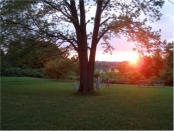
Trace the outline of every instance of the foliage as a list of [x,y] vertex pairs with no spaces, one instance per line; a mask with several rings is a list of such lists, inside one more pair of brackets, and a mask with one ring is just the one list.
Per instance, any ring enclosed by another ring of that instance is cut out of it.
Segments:
[[121,74],[125,74],[126,73],[130,70],[132,70],[130,68],[132,67],[130,66],[128,61],[124,61],[126,62],[120,62],[122,63],[118,64],[117,68]]
[[166,84],[169,85],[173,85],[173,48],[174,42],[170,42],[172,43],[168,43],[165,48],[165,67],[163,71],[160,73],[162,74],[161,79],[165,80]]
[[[68,50],[62,48],[58,48],[56,44],[40,41],[30,38],[31,39],[26,39],[18,41],[11,41],[7,48],[6,53],[2,50],[1,51],[2,66],[1,71],[2,69],[2,75],[9,76],[32,76],[34,77],[39,76],[41,77],[43,75],[39,75],[35,70],[43,68],[45,68],[46,72],[47,75],[56,78],[60,77],[64,77],[70,71],[70,67],[67,67],[71,65],[71,71],[74,72],[78,73],[78,64],[76,58],[71,58],[71,60],[67,59],[68,54]],[[53,75],[56,67],[59,71],[60,72],[56,71],[56,77]],[[28,68],[31,68],[31,71],[28,71]],[[51,65],[51,66],[48,65],[52,64]]]
[[[115,67],[110,66],[111,71],[107,71],[104,73],[102,73],[102,79],[104,79],[104,81],[107,77],[110,79],[111,83],[126,83],[139,84],[139,81],[141,84],[141,82],[145,84],[161,84],[165,83],[167,85],[173,85],[173,43],[165,43],[163,48],[159,49],[154,50],[156,51],[151,52],[151,55],[144,55],[140,57],[140,58],[135,65],[130,64],[128,61],[122,62],[116,62],[111,65],[115,65]],[[114,72],[113,68],[117,69],[120,71],[118,72]],[[100,64],[100,69],[102,69],[101,66]],[[99,66],[96,67],[99,68]]]
[[99,75],[100,77],[100,70],[99,69],[95,69],[94,76],[96,79]]
[[52,78],[60,79],[61,78],[65,77],[68,73],[73,71],[73,68],[75,68],[72,62],[68,59],[58,58],[60,59],[54,59],[47,62],[45,66],[45,71],[46,75]]
[[[148,49],[153,49],[150,47],[155,47],[158,43],[157,39],[159,39],[159,32],[152,32],[151,27],[146,24],[148,20],[152,22],[160,19],[161,14],[159,10],[164,4],[164,0],[144,1],[138,1],[134,0],[130,2],[109,0],[97,1],[89,0],[91,1],[83,1],[79,2],[75,1],[67,1],[61,0],[57,1],[53,0],[36,0],[38,1],[31,0],[29,1],[7,0],[1,2],[1,8],[2,41],[5,43],[2,45],[6,45],[10,39],[17,39],[21,36],[32,36],[36,39],[43,40],[48,40],[54,42],[62,43],[67,42],[76,50],[78,44],[76,40],[78,33],[79,28],[83,29],[83,26],[87,27],[87,26],[92,24],[98,28],[96,32],[98,35],[98,43],[102,38],[104,42],[101,42],[106,51],[112,50],[112,46],[108,43],[108,39],[115,34],[118,36],[121,34],[126,36],[133,40],[137,41],[145,45],[141,47],[148,47]],[[88,30],[85,35],[91,40],[95,37],[92,30]],[[98,9],[96,14],[91,12],[94,8],[97,4]],[[82,30],[80,35],[82,35],[84,33]],[[76,30],[72,29],[73,25]],[[85,9],[83,13],[82,12],[85,6]],[[91,13],[89,17],[88,13]],[[86,25],[83,25],[85,21]],[[147,17],[142,17],[144,15]],[[154,40],[153,42],[149,40]]]
[[95,64],[95,69],[99,69],[101,71],[106,72],[110,70],[108,69],[115,68],[116,65],[120,63],[119,62],[115,62],[101,61],[96,61]]
[[115,69],[118,69],[119,72],[114,72],[114,70],[112,70],[109,72],[104,73],[103,78],[106,79],[106,77],[109,77],[112,83],[127,83],[138,84],[139,81],[143,81],[149,83],[155,83],[155,82],[160,80],[161,74],[161,73],[164,69],[164,58],[161,57],[163,56],[159,54],[158,49],[153,55],[149,56],[144,56],[139,59],[135,65],[129,64],[131,63],[127,61],[118,63],[115,65]]
[[20,77],[24,76],[35,77],[45,77],[44,73],[44,69],[29,69],[15,68],[5,68],[7,69],[2,69],[1,74],[3,76],[13,76]]
[[139,64],[138,71],[142,73],[140,74],[143,74],[145,78],[149,78],[153,76],[160,77],[160,73],[164,68],[164,60],[161,55],[158,54],[157,56],[156,54],[152,56],[144,56],[143,59],[142,57],[140,63]]
[[107,72],[104,74],[103,72],[103,77],[102,77],[105,81],[107,77],[108,79],[109,77],[110,81],[112,81],[117,79],[117,73],[113,72]]
[[62,49],[60,52],[60,50],[56,45],[48,42],[38,41],[32,38],[23,38],[22,40],[16,41],[11,41],[9,45],[8,44],[6,52],[2,57],[2,68],[18,67],[23,68],[43,68],[45,63],[50,59],[52,59],[60,56],[61,55],[66,55],[67,52]]
[[2,49],[1,54],[2,65],[1,71],[2,69],[2,75],[9,76],[27,76],[40,77],[44,75],[44,74],[43,70],[41,74],[40,75],[38,71],[45,67],[45,66],[48,62],[59,58],[60,57],[64,57],[64,59],[66,59],[68,52],[67,50],[62,48],[63,49],[58,48],[56,44],[50,43],[48,42],[38,41],[32,38],[23,39],[25,38],[22,39],[18,41],[9,41],[11,42],[7,47],[6,54]]

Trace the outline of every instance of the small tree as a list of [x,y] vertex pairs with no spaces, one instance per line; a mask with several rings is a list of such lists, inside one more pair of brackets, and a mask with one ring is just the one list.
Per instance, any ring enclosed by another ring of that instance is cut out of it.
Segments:
[[165,82],[167,85],[173,85],[173,48],[174,42],[169,42],[171,43],[167,43],[165,49],[165,67],[162,73],[162,78]]
[[73,66],[70,60],[68,59],[64,59],[60,58],[58,59],[54,59],[47,62],[45,66],[45,72],[47,76],[58,79],[63,78],[67,75],[70,70],[71,72],[71,67]]

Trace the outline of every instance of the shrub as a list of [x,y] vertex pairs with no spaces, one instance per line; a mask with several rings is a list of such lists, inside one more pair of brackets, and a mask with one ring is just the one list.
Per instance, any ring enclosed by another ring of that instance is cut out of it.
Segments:
[[44,77],[45,75],[44,74],[44,70],[42,69],[29,69],[15,68],[5,68],[7,69],[2,69],[1,71],[1,75],[4,76],[13,76],[20,77],[24,76],[37,77]]
[[48,62],[47,63],[45,67],[45,72],[48,77],[59,79],[61,78],[65,78],[66,75],[73,70],[73,65],[70,60],[66,59],[54,59],[56,60],[52,60]]

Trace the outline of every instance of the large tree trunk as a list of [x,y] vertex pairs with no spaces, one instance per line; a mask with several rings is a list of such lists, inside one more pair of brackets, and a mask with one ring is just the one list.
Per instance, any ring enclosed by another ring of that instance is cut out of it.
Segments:
[[87,82],[88,90],[90,91],[94,91],[93,82],[94,84],[94,77],[95,61],[96,49],[98,41],[98,36],[101,16],[102,10],[102,5],[103,1],[102,0],[98,0],[100,1],[97,1],[97,6],[95,18],[93,33],[92,42],[92,46],[90,50],[90,55],[88,65],[88,77]]
[[[79,36],[80,45],[80,49],[78,53],[79,57],[80,71],[80,86],[78,92],[84,93],[88,92],[87,83],[87,75],[88,59],[87,44],[87,40],[86,33],[84,33],[80,35],[82,36],[80,38]],[[82,30],[82,32],[85,32],[85,30]]]
[[90,54],[89,61],[88,63],[88,61],[85,57],[86,54],[83,52],[82,51],[79,55],[80,69],[80,87],[78,91],[78,92],[85,93],[90,92],[94,92],[94,85],[93,87],[94,79],[94,75],[95,63],[96,47],[92,49]]
[[[88,92],[87,83],[87,74],[88,58],[88,53],[87,48],[88,44],[87,43],[87,39],[86,26],[85,13],[84,0],[79,0],[80,14],[80,23],[79,27],[76,27],[80,29],[78,30],[80,31],[76,30],[77,32],[77,36],[78,36],[77,40],[79,41],[79,55],[80,71],[80,87],[78,91],[79,92],[84,93]],[[78,21],[78,18],[77,19]]]
[[[78,26],[74,23],[76,29],[77,39],[79,47],[78,50],[79,55],[80,71],[80,87],[78,91],[78,92],[82,92],[85,93],[94,91],[93,85],[94,77],[95,56],[96,52],[97,40],[99,28],[100,23],[100,19],[102,11],[102,1],[97,1],[97,6],[95,20],[94,28],[93,32],[92,45],[90,52],[90,56],[89,61],[88,63],[88,60],[87,45],[88,47],[87,40],[86,26],[85,15],[84,0],[79,0],[80,8],[80,27]],[[77,21],[78,21],[77,13],[74,15]]]
[[95,63],[96,47],[95,47],[93,48],[92,48],[90,53],[89,62],[88,61],[87,53],[88,52],[84,51],[79,52],[79,56],[80,72],[80,86],[78,92],[82,93],[93,92],[94,90],[93,84],[94,80],[94,75]]
[[95,46],[92,48],[91,49],[88,65],[88,77],[87,82],[88,86],[87,84],[88,88],[88,90],[91,92],[95,91],[94,90],[94,86],[93,85],[94,81],[94,77],[95,63],[96,48],[96,46]]
[[87,66],[88,62],[87,55],[85,52],[81,52],[79,55],[79,59],[80,69],[80,86],[78,92],[85,93],[88,91],[87,86]]

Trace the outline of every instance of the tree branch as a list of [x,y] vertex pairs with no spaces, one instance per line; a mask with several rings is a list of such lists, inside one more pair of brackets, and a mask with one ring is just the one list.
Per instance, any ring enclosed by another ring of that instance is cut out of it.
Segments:
[[98,43],[102,37],[114,26],[110,26],[108,27],[106,28],[108,29],[103,30],[99,36],[97,40]]
[[97,6],[95,18],[94,26],[93,33],[92,42],[92,46],[96,46],[97,42],[98,33],[100,24],[101,15],[102,11],[102,7],[103,1],[101,0],[97,0]]
[[69,39],[71,38],[68,38],[64,35],[60,33],[59,32],[58,37],[62,39],[62,40],[66,40],[66,42],[70,43],[74,48],[77,52],[78,51],[78,47],[74,44],[74,42],[77,43],[77,41],[73,38]]
[[79,27],[79,23],[77,11],[75,3],[75,1],[73,0],[70,1],[70,6],[72,19],[73,22],[76,27]]
[[84,29],[85,23],[85,11],[84,4],[84,0],[79,0],[80,10],[80,24]]
[[106,22],[113,17],[109,17],[107,18],[103,21],[100,23],[100,25],[101,27],[104,23],[105,25],[105,21]]
[[108,4],[109,4],[110,0],[107,0],[104,5],[102,9],[102,13],[104,11]]
[[28,30],[37,32],[39,31],[35,30],[32,28],[19,22],[15,22],[10,20],[5,19],[7,20],[3,20],[9,24],[12,24],[24,26],[22,27]]
[[[62,13],[62,15],[64,15],[66,18],[70,19],[70,21],[73,21],[72,17],[67,12],[65,12],[62,9],[60,9],[60,7],[59,8],[53,4],[52,4],[52,2],[46,0],[42,0],[44,3],[48,4],[51,7],[54,9]],[[59,5],[60,6],[60,5]]]

